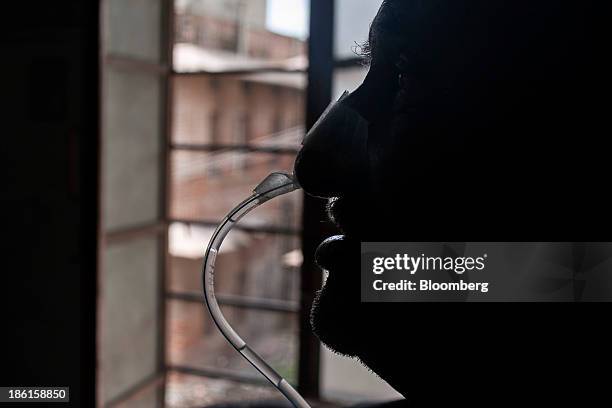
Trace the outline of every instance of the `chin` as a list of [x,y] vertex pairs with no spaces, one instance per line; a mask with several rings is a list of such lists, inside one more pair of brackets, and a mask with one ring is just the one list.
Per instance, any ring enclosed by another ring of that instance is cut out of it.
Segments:
[[340,354],[352,357],[359,356],[360,352],[359,341],[355,341],[363,336],[363,319],[360,319],[360,304],[350,304],[342,292],[338,293],[337,289],[330,285],[328,281],[321,290],[317,292],[311,308],[311,325],[315,334],[323,344],[333,351]]
[[[363,308],[358,304],[344,303],[347,299],[337,293],[334,287],[330,287],[326,284],[317,294],[313,303],[311,311],[311,323],[314,333],[327,348],[334,352],[348,357],[355,358],[370,371],[384,379],[401,394],[405,395],[400,386],[392,382],[392,378],[402,378],[407,375],[403,370],[404,364],[399,362],[394,351],[391,356],[385,355],[389,348],[387,332],[381,332],[372,318],[363,314]],[[402,371],[399,375],[393,371],[401,367]],[[387,339],[383,344],[379,343],[379,339]],[[377,353],[382,350],[382,355],[372,355]]]

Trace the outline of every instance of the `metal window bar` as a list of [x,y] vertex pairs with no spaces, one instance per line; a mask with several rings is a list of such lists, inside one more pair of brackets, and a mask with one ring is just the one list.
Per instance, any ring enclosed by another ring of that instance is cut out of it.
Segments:
[[257,153],[268,153],[280,155],[295,155],[299,152],[298,148],[275,146],[240,145],[214,144],[196,144],[172,143],[169,148],[174,151],[184,151],[221,152],[236,151],[250,153],[256,152]]
[[267,387],[271,386],[269,382],[263,377],[257,374],[246,374],[224,369],[216,368],[198,368],[180,365],[171,365],[166,368],[168,371],[205,378],[227,380],[246,384],[259,385]]
[[[229,306],[237,308],[242,308],[252,310],[257,310],[273,312],[296,313],[300,311],[300,307],[299,302],[287,300],[260,298],[240,295],[222,294],[216,294],[217,302],[222,306]],[[166,293],[166,299],[176,300],[201,304],[205,301],[202,293],[186,292],[178,292],[170,291]]]
[[[279,226],[270,225],[262,226],[251,226],[238,224],[232,229],[249,233],[258,233],[289,236],[299,236],[301,233],[301,229]],[[220,222],[213,220],[191,219],[174,218],[169,220],[172,222],[187,224],[211,228],[216,228]]]
[[[187,72],[172,71],[172,77],[208,76],[235,76],[250,75],[266,73],[300,73],[307,74],[309,70],[295,69],[293,70],[280,67],[276,68],[271,66],[270,68],[251,68],[222,71],[209,71],[203,70]],[[362,57],[353,57],[349,58],[335,59],[331,62],[334,68],[342,68],[363,66],[364,62]]]
[[[307,398],[319,399],[320,395],[319,383],[320,369],[320,343],[311,331],[310,320],[310,307],[316,290],[320,289],[322,282],[322,275],[315,262],[314,252],[318,243],[324,238],[323,225],[319,222],[324,215],[324,204],[304,194],[302,222],[302,244],[304,257],[301,268],[301,294],[302,312],[300,316],[298,391]],[[308,58],[309,62],[307,95],[306,102],[306,125],[309,130],[329,104],[332,97],[332,86],[334,66],[333,48],[334,40],[334,22],[335,0],[310,0],[310,38],[308,46]]]

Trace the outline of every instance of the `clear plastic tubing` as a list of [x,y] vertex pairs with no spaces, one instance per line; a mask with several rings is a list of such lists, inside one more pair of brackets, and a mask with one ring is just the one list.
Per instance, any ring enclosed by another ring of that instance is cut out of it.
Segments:
[[254,190],[253,194],[230,211],[214,232],[206,251],[202,278],[206,304],[213,320],[223,335],[242,356],[250,363],[264,376],[297,408],[310,408],[310,406],[298,392],[254,351],[246,343],[236,332],[227,321],[221,312],[214,293],[215,260],[224,239],[237,222],[250,211],[272,198],[289,193],[300,188],[292,175],[284,173],[272,173],[263,180]]

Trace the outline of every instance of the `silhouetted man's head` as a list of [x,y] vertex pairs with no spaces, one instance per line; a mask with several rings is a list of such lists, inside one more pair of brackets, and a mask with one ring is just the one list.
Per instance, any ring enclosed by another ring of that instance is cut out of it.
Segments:
[[[325,344],[341,353],[357,357],[407,397],[417,400],[478,400],[478,394],[491,393],[504,398],[516,395],[509,380],[511,369],[521,370],[523,388],[542,383],[534,364],[554,376],[562,372],[542,330],[555,331],[558,317],[549,317],[544,323],[531,316],[500,314],[493,316],[467,305],[397,304],[368,304],[360,302],[359,241],[525,241],[575,239],[566,235],[580,230],[582,223],[596,222],[610,231],[605,186],[605,155],[599,147],[592,100],[594,79],[589,75],[589,39],[586,6],[579,2],[536,1],[386,0],[371,25],[368,44],[363,48],[371,66],[364,83],[344,101],[369,122],[364,159],[347,171],[333,171],[353,162],[347,151],[330,148],[324,137],[304,146],[296,165],[296,175],[306,192],[329,199],[329,214],[344,235],[327,240],[318,248],[318,263],[330,273],[313,307],[312,320],[315,331]],[[591,158],[584,167],[571,165],[586,154]],[[528,340],[520,336],[532,330],[540,334]],[[344,134],[330,129],[330,138]],[[529,360],[536,349],[537,360]],[[565,217],[570,212],[581,216]]]

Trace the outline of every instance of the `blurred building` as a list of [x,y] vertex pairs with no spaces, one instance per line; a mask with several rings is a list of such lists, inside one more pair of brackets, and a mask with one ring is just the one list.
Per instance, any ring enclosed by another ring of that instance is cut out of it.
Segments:
[[250,57],[264,59],[282,59],[305,54],[305,45],[303,41],[271,32],[266,29],[266,0],[178,0],[175,4],[175,42],[193,44],[204,49],[225,51]]
[[[177,74],[173,79],[172,140],[175,145],[205,146],[205,151],[191,152],[177,150],[173,171],[173,215],[177,218],[218,220],[242,196],[228,195],[226,186],[239,184],[249,188],[238,193],[243,194],[270,171],[289,168],[292,164],[292,149],[296,152],[303,134],[305,71],[304,41],[265,31],[265,0],[241,1],[235,0],[213,1],[181,0],[177,4],[174,56],[174,68]],[[249,154],[250,146],[258,148],[284,148],[285,155]],[[215,194],[216,200],[202,200],[205,195]]]

